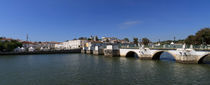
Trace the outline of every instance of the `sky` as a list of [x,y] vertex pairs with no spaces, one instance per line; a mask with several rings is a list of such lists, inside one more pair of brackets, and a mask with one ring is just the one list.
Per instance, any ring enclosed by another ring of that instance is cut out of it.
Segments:
[[178,39],[183,39],[190,35],[195,33],[202,28],[206,27],[210,27],[210,0],[0,0],[0,36],[12,38],[16,38],[26,40],[26,35],[29,34],[29,40],[34,41],[64,41],[69,40],[83,36],[84,37],[88,37],[92,35],[96,35],[100,37],[112,37],[123,38],[127,37],[131,39],[134,37],[142,38],[147,37],[152,41],[165,40],[173,40],[174,35]]

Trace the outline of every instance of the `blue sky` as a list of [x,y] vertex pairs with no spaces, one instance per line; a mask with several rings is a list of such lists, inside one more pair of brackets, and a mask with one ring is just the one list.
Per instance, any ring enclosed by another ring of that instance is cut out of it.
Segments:
[[29,34],[30,40],[33,41],[61,41],[70,40],[76,37],[84,36],[88,37],[91,35],[98,35],[99,37],[106,36],[108,37],[113,36],[120,38],[128,37],[129,38],[137,37],[140,38],[147,37],[153,41],[158,41],[158,39],[164,40],[171,39],[175,36],[179,39],[186,38],[188,35],[193,34],[202,28],[210,26],[210,9],[209,0],[0,0],[0,36],[3,36],[13,38],[25,39],[26,34]]

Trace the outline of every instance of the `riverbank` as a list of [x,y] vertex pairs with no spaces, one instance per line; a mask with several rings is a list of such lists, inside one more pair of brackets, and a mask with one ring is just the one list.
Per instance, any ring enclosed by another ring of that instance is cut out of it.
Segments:
[[81,49],[72,49],[70,50],[58,50],[44,51],[40,51],[26,52],[0,52],[0,55],[27,55],[40,54],[59,54],[72,53],[81,53]]

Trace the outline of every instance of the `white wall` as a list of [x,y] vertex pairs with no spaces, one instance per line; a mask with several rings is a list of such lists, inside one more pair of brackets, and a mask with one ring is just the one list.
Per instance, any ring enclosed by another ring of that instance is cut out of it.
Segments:
[[71,41],[67,41],[60,44],[56,44],[55,47],[55,48],[60,49],[71,49],[80,48],[84,46],[84,44],[88,41],[84,40],[69,40]]

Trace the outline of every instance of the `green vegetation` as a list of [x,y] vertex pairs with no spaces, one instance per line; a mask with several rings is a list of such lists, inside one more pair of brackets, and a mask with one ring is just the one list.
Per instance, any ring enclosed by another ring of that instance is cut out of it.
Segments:
[[147,45],[151,42],[148,38],[142,38],[142,44]]
[[80,37],[77,39],[82,40],[88,40],[88,38],[86,37]]
[[[182,39],[180,40],[174,40],[176,41],[172,40],[160,41],[161,44],[171,44],[171,42],[173,42],[177,44],[184,44],[184,40],[185,42],[184,38],[182,41]],[[156,43],[158,43],[157,41]]]
[[133,43],[138,46],[138,38],[133,37],[135,38],[133,38]]
[[[172,42],[181,44],[185,43],[189,45],[191,44],[194,45],[198,45],[205,44],[203,45],[210,44],[210,28],[204,28],[200,30],[194,35],[190,35],[185,39],[181,40],[177,40],[173,41],[175,40],[171,40],[161,41],[162,42],[159,41],[161,44],[170,44]],[[157,41],[156,43],[158,43]]]
[[122,39],[127,42],[129,42],[129,39],[127,38]]
[[204,44],[210,44],[210,28],[204,28],[200,30],[194,35],[191,35],[186,38],[185,43],[188,44],[198,45],[202,44],[206,45]]
[[[19,42],[15,40],[10,40],[12,41],[0,41],[0,51],[3,52],[8,52],[12,51],[16,48],[18,47],[22,47],[22,43]],[[1,40],[1,39],[0,38],[0,40]]]

